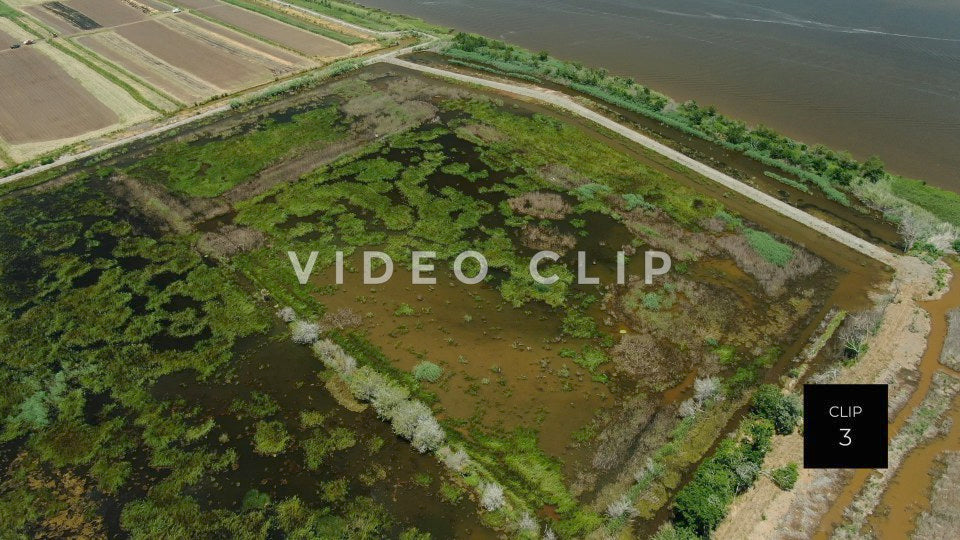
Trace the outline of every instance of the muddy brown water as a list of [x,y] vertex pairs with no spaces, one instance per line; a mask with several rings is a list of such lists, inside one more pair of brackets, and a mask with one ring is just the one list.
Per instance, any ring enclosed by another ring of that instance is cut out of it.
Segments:
[[[877,512],[869,517],[868,524],[874,533],[883,538],[906,538],[915,528],[918,514],[930,508],[929,498],[935,461],[943,451],[960,449],[960,405],[955,397],[948,413],[953,422],[948,433],[922,445],[907,455],[883,495]],[[934,374],[940,371],[960,375],[941,364],[939,360],[947,330],[947,312],[960,306],[960,273],[958,265],[953,264],[953,273],[948,292],[940,299],[918,303],[929,316],[931,327],[927,345],[918,368],[920,378],[916,389],[906,404],[891,423],[889,429],[891,440],[898,433],[929,391]],[[832,530],[843,521],[843,512],[856,497],[874,469],[855,470],[852,477],[826,514],[822,518],[815,539],[826,539]]]
[[955,151],[960,135],[960,2],[928,0],[757,0],[735,1],[695,0],[544,0],[359,0],[365,5],[417,16],[428,21],[508,41],[533,50],[547,50],[557,56],[629,76],[680,101],[694,98],[702,104],[714,104],[725,114],[755,124],[761,123],[810,144],[823,143],[835,149],[847,149],[860,159],[878,153],[895,173],[920,178],[947,189],[960,190],[960,154]]
[[[152,390],[158,398],[184,402],[188,407],[199,407],[218,422],[211,438],[226,434],[229,438],[229,445],[237,450],[239,468],[215,474],[198,486],[196,495],[201,504],[216,506],[233,503],[237,509],[245,493],[254,488],[269,494],[275,502],[285,497],[296,496],[311,504],[324,505],[319,496],[321,482],[346,478],[349,486],[348,499],[363,495],[383,504],[399,522],[392,529],[392,536],[413,525],[440,538],[495,538],[494,534],[480,523],[467,495],[457,504],[443,503],[438,489],[446,474],[434,457],[413,452],[408,443],[394,435],[387,424],[378,419],[371,408],[356,414],[340,406],[325,388],[320,376],[323,366],[307,347],[294,344],[286,338],[286,328],[278,322],[269,337],[255,336],[238,344],[230,382],[197,382],[192,371],[179,372],[160,379]],[[263,456],[253,451],[252,430],[255,419],[238,417],[230,408],[235,399],[249,399],[251,390],[269,394],[280,405],[279,417],[296,440],[286,452],[278,456]],[[296,441],[307,437],[309,430],[300,429],[300,411],[317,410],[327,415],[326,428],[345,427],[355,432],[357,446],[328,455],[316,472],[304,467],[303,454]],[[359,481],[362,474],[378,466],[385,470],[387,477],[368,486]],[[374,437],[380,437],[385,443],[377,453],[370,453],[365,444]],[[424,487],[414,483],[414,476],[424,473],[431,477],[430,485]]]

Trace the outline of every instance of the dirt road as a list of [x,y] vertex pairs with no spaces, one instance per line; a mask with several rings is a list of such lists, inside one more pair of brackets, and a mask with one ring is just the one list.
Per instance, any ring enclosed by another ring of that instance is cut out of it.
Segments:
[[778,212],[820,233],[857,251],[886,264],[895,265],[896,256],[877,246],[748,185],[605,116],[577,103],[567,95],[560,92],[533,86],[522,86],[444,70],[394,58],[384,58],[384,62],[414,70],[542,101],[589,120],[692,170],[699,174]]

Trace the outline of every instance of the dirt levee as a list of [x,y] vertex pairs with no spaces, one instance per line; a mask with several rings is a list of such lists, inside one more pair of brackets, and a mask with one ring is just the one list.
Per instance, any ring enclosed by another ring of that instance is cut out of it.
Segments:
[[118,120],[117,115],[98,100],[80,84],[43,53],[29,46],[0,55],[0,138],[11,144],[45,141],[71,137],[107,127]]

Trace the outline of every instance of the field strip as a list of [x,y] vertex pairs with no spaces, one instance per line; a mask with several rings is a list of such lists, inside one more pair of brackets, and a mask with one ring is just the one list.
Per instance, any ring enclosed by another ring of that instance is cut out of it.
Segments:
[[[273,54],[269,51],[264,49],[255,49],[249,45],[222,35],[210,33],[179,17],[168,17],[159,21],[166,27],[178,33],[215,48],[237,56],[241,59],[249,61],[269,70],[278,75],[296,70],[297,65],[288,59]],[[270,46],[264,43],[264,47]]]
[[328,15],[323,14],[307,8],[295,5],[279,0],[267,0],[268,2],[310,15],[310,16],[325,20],[361,33],[383,37],[397,37],[403,34],[403,32],[397,31],[378,31],[358,25],[347,22]]
[[47,43],[40,43],[31,46],[43,52],[98,99],[119,116],[118,124],[124,124],[140,122],[152,117],[155,113],[134,98],[125,90],[87,66],[79,62]]
[[223,90],[210,85],[189,73],[165,62],[145,49],[139,47],[120,35],[113,32],[102,32],[78,37],[81,44],[97,53],[109,58],[113,62],[141,77],[185,103],[199,101],[207,96],[222,93]]
[[430,67],[388,56],[381,61],[414,70],[498,90],[548,103],[589,120],[651,150],[763,205],[861,253],[886,264],[894,265],[896,260],[894,255],[877,246],[767,194],[640,133],[577,103],[561,92],[541,88],[515,85]]

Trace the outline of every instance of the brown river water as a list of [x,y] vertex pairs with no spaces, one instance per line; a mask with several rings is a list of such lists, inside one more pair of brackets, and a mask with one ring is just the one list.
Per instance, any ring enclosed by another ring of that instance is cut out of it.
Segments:
[[795,138],[851,151],[859,159],[878,153],[892,171],[953,190],[960,190],[960,27],[960,2],[950,0],[523,0],[360,0],[361,4],[420,17],[431,22],[500,39],[629,76],[678,100],[695,99],[700,103],[715,104],[725,114],[753,123],[762,123]]
[[[960,450],[960,405],[956,398],[947,413],[952,422],[947,433],[921,445],[906,456],[881,499],[879,509],[868,520],[869,528],[881,538],[907,538],[915,530],[917,517],[930,508],[929,496],[933,481],[932,473],[936,462],[943,452]],[[960,305],[960,270],[955,264],[949,291],[939,299],[920,303],[921,308],[930,316],[931,328],[927,346],[919,366],[919,381],[916,391],[890,424],[890,437],[895,436],[929,391],[934,374],[941,370],[958,376],[956,372],[940,364],[939,360],[947,332],[947,313]],[[857,470],[825,516],[815,537],[827,539],[832,528],[842,522],[844,509],[856,498],[869,476],[873,473],[873,469]]]

